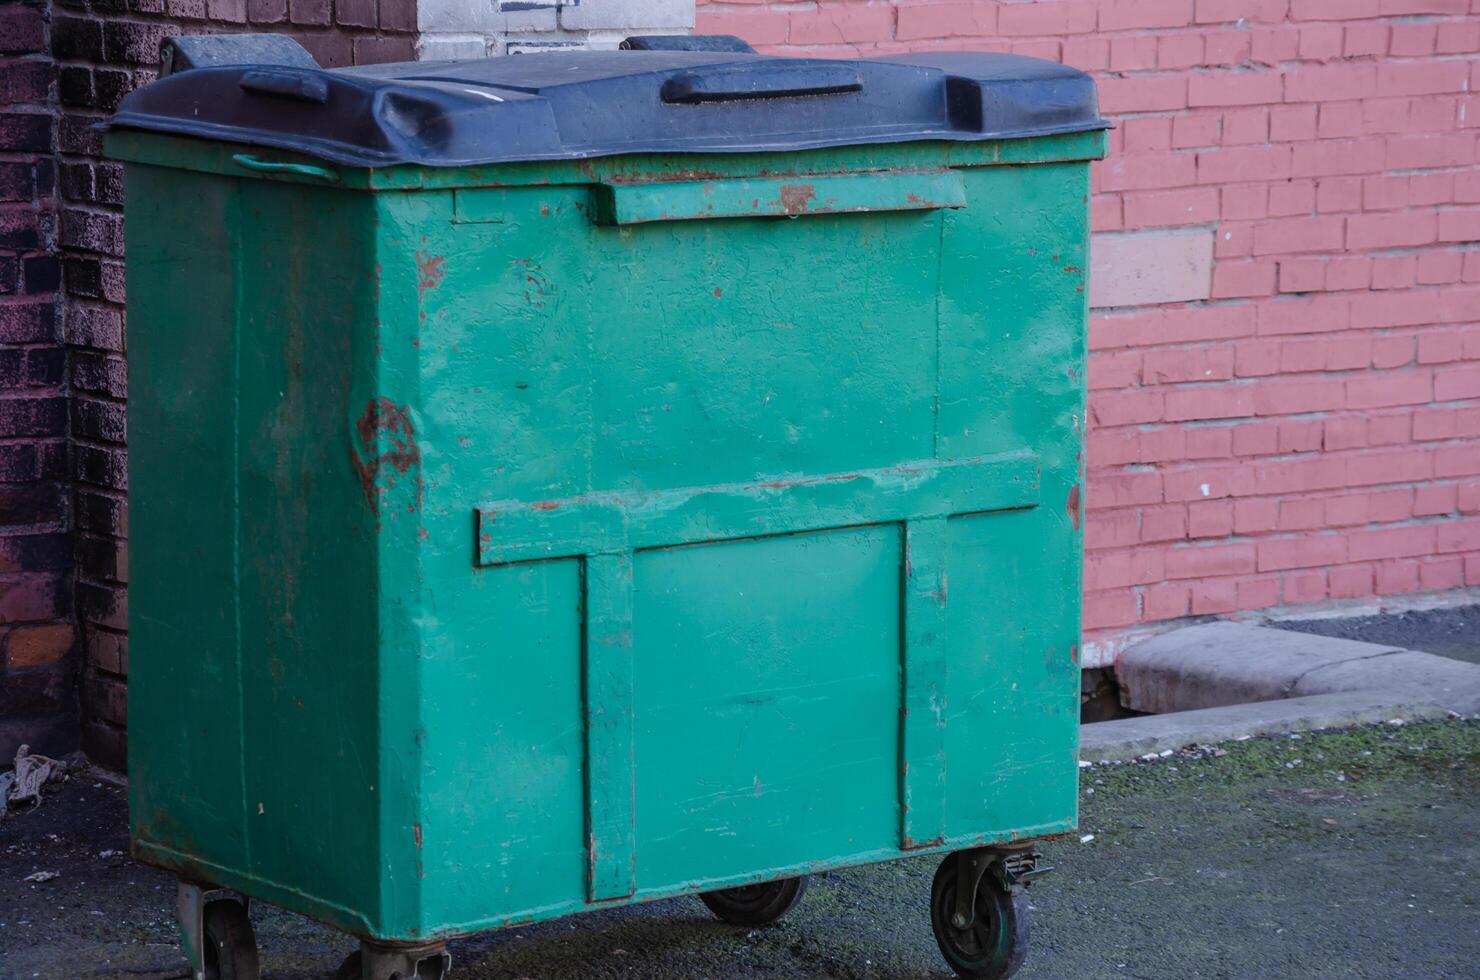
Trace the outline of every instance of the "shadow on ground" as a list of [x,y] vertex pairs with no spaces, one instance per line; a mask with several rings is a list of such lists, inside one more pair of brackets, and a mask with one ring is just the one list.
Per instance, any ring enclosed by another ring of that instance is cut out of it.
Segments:
[[[1480,723],[1452,722],[1245,741],[1227,746],[1225,754],[1180,755],[1149,764],[1084,769],[1082,830],[1094,839],[1059,841],[1045,849],[1059,870],[1033,889],[1034,945],[1023,978],[1470,978],[1480,949]],[[716,978],[868,978],[898,980],[946,977],[930,933],[925,905],[934,858],[820,875],[797,911],[776,928],[749,932],[719,925],[692,899],[601,913],[483,936],[455,944],[453,980],[566,980]],[[0,822],[0,978],[165,978],[185,975],[173,935],[171,879],[127,860],[121,792],[85,777],[70,782],[39,809]],[[352,944],[297,917],[258,905],[253,912],[263,944],[266,980],[328,977]],[[58,871],[59,877],[39,884],[22,881],[36,871]]]

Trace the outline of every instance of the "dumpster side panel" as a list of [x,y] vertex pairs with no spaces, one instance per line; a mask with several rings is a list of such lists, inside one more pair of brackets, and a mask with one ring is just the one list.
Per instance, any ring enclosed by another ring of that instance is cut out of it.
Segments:
[[[351,379],[373,364],[373,242],[369,196],[135,165],[128,170],[130,312],[131,548],[139,575],[131,594],[134,720],[130,740],[131,814],[136,854],[190,878],[238,889],[356,932],[370,932],[379,916],[379,820],[383,797],[377,713],[376,536],[359,503],[362,493],[352,455]],[[179,215],[183,200],[192,202],[188,220]]]
[[1034,509],[952,518],[948,534],[946,625],[953,649],[946,674],[945,835],[956,840],[991,831],[1009,831],[1026,836],[1071,828],[1076,817],[1082,482],[1084,420],[1088,166],[1080,162],[1036,166],[979,168],[966,171],[971,209],[950,214],[942,241],[939,447],[943,457],[966,456],[1032,447],[1041,462],[1041,505]]
[[[235,269],[233,258],[236,199],[234,181],[131,164],[126,170],[128,276],[130,554],[137,573],[130,589],[130,815],[136,853],[187,872],[203,863],[246,869],[246,810],[243,781],[240,626],[235,601],[238,522],[232,503],[235,497]],[[192,218],[182,224],[177,209],[182,196],[192,200]]]
[[244,780],[253,875],[297,889],[330,908],[318,915],[345,919],[355,932],[368,932],[380,917],[379,814],[399,789],[382,775],[383,738],[376,712],[382,685],[376,656],[384,644],[384,617],[377,611],[376,559],[383,549],[372,512],[365,506],[361,470],[369,453],[356,425],[374,378],[375,306],[373,203],[370,196],[283,182],[240,180],[239,411],[239,579],[245,726]]

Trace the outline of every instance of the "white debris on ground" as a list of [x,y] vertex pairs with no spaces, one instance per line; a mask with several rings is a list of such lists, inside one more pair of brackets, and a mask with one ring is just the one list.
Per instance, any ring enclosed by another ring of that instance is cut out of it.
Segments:
[[24,882],[37,883],[42,883],[50,881],[60,877],[60,873],[55,871],[39,871],[26,876],[22,879]]
[[41,804],[41,789],[51,780],[65,777],[65,764],[57,760],[31,752],[28,745],[21,745],[16,752],[13,771],[0,774],[0,818],[5,815],[10,805],[31,802],[34,807]]

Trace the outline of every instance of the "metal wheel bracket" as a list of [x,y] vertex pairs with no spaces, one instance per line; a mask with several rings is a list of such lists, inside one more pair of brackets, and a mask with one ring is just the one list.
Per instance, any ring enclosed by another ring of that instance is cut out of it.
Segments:
[[205,908],[209,901],[218,898],[232,898],[249,909],[249,898],[237,893],[203,884],[180,880],[178,884],[176,910],[177,924],[181,945],[191,969],[191,980],[206,980],[204,917]]
[[362,942],[361,947],[363,980],[445,980],[451,970],[451,959],[444,942],[413,946],[394,946]]
[[998,855],[990,849],[980,848],[971,850],[961,851],[956,854],[957,866],[955,905],[951,918],[951,926],[963,931],[973,925],[975,918],[975,897],[981,881]]
[[1043,864],[1041,854],[1030,848],[1001,849],[997,848],[979,848],[957,852],[957,877],[954,909],[951,918],[951,926],[959,930],[970,928],[975,923],[975,896],[985,875],[990,872],[1003,891],[1012,894],[1022,891],[1028,882],[1053,870],[1051,866]]

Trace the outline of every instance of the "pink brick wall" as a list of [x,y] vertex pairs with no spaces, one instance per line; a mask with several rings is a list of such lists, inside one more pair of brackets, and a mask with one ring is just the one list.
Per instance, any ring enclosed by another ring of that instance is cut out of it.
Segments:
[[844,57],[911,50],[1004,50],[1065,61],[1097,76],[1104,110],[1116,121],[1107,162],[1096,166],[1093,220],[1098,233],[1201,227],[1216,236],[1209,300],[1097,312],[1091,323],[1090,422],[1085,621],[1090,640],[1112,637],[1144,623],[1283,605],[1480,585],[1480,170],[1476,165],[1480,90],[1480,0],[942,0],[938,2],[701,2],[696,31],[739,34],[764,51]]

